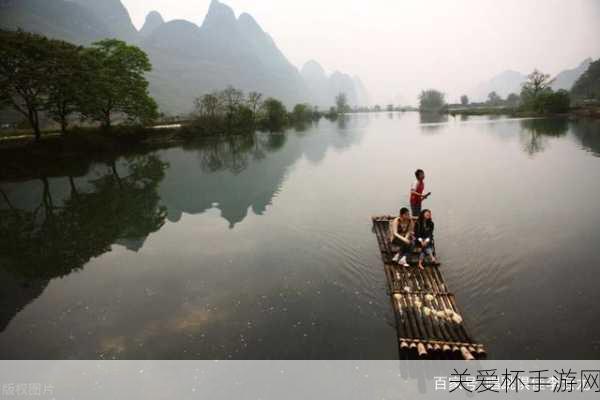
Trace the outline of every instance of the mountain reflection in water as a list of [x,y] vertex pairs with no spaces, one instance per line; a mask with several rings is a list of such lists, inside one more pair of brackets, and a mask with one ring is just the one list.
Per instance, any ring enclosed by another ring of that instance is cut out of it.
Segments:
[[[492,358],[597,357],[600,353],[595,336],[600,300],[594,284],[599,257],[592,246],[600,239],[598,197],[600,130],[599,121],[555,119],[466,118],[383,112],[309,124],[279,134],[259,133],[121,157],[101,164],[80,160],[48,167],[48,175],[17,182],[0,182],[0,355],[12,358],[397,358],[394,324],[376,243],[370,229],[369,215],[394,212],[405,203],[415,167],[427,170],[438,243],[447,278],[476,337],[490,348]],[[560,327],[555,335],[545,336],[548,320]],[[580,340],[566,347],[571,331],[577,331]]]

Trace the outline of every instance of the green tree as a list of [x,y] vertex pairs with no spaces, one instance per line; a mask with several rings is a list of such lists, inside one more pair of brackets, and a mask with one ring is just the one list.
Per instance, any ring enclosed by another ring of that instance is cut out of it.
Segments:
[[11,106],[25,117],[33,130],[36,140],[40,140],[40,113],[44,110],[49,88],[49,76],[54,67],[52,63],[52,41],[42,36],[21,31],[13,32],[0,30],[0,102]]
[[221,133],[224,129],[224,110],[220,94],[216,92],[206,94],[195,100],[195,115],[192,124],[194,134],[195,133],[210,134]]
[[234,120],[240,108],[244,102],[244,95],[243,91],[237,89],[229,85],[225,90],[222,91],[220,95],[222,104],[224,108],[225,112],[225,117],[228,131],[231,131],[233,128]]
[[536,69],[529,75],[527,81],[523,84],[521,92],[521,99],[525,105],[530,105],[535,102],[537,98],[541,93],[545,91],[550,90],[550,86],[552,82],[549,75],[541,72]]
[[218,93],[209,93],[195,100],[196,113],[201,117],[207,117],[214,118],[221,114],[222,114],[222,104],[221,99]]
[[335,102],[337,109],[338,114],[342,114],[347,112],[349,108],[346,94],[344,93],[340,93],[336,96],[335,101]]
[[257,115],[262,105],[262,100],[263,96],[262,94],[258,92],[253,91],[248,93],[247,100],[248,107],[252,110],[254,120],[256,120]]
[[146,54],[138,48],[115,39],[107,39],[93,44],[91,48],[85,49],[83,62],[86,75],[86,89],[80,101],[80,107],[85,117],[99,122],[106,128],[110,128],[114,114],[119,113],[125,115],[130,122],[148,123],[158,116],[158,108],[155,101],[150,97],[148,90],[148,82],[144,75],[152,69],[151,65]]
[[281,102],[273,98],[268,98],[263,104],[263,125],[271,131],[277,131],[282,129],[286,125],[287,121],[287,111],[285,105]]
[[501,97],[494,91],[493,91],[488,94],[487,104],[488,104],[492,106],[497,106],[501,105],[503,101]]
[[78,111],[79,98],[81,93],[86,90],[86,86],[83,77],[81,56],[82,48],[66,42],[54,41],[54,45],[52,49],[52,59],[54,67],[48,77],[48,95],[46,103],[46,110],[51,118],[60,125],[62,133],[66,133],[70,115]]
[[437,112],[441,111],[446,107],[445,96],[442,92],[434,89],[431,89],[422,91],[419,97],[420,106],[419,107],[420,111],[431,112]]
[[462,95],[460,99],[461,104],[464,106],[470,105],[469,104],[469,99],[467,95]]
[[510,93],[507,97],[506,100],[506,104],[511,107],[517,107],[520,103],[520,97],[518,94],[514,93]]
[[563,89],[556,92],[552,92],[551,90],[544,92],[538,96],[536,103],[536,111],[543,113],[565,113],[569,111],[570,105],[570,97],[569,92]]
[[292,120],[295,122],[301,122],[305,121],[312,120],[313,112],[311,108],[308,104],[296,104],[292,112]]
[[552,82],[550,75],[542,73],[535,69],[528,77],[522,88],[521,95],[521,102],[524,109],[526,110],[544,114],[549,113],[563,113],[568,111],[570,106],[570,97],[568,92],[564,90],[560,90],[554,93],[550,86]]
[[586,71],[575,83],[571,91],[573,96],[584,99],[593,99],[600,100],[600,59],[598,59],[590,64],[590,65]]

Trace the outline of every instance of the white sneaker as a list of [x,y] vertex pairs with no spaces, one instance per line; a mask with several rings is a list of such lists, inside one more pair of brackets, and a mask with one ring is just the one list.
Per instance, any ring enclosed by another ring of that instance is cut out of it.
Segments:
[[409,267],[409,264],[407,262],[406,256],[403,256],[399,261],[398,263],[403,266],[405,267]]
[[394,262],[398,262],[400,254],[398,253],[393,257],[392,261]]

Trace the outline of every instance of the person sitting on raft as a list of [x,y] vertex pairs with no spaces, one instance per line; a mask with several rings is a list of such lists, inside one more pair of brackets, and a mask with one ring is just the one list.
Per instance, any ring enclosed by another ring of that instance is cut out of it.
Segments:
[[399,247],[399,251],[392,260],[403,266],[408,267],[407,256],[412,252],[413,246],[413,237],[414,223],[407,208],[403,207],[400,211],[399,217],[394,219],[391,224],[391,242]]
[[421,212],[417,221],[415,224],[415,230],[416,246],[420,248],[418,267],[424,270],[423,263],[425,256],[429,256],[433,265],[439,265],[439,264],[434,255],[433,246],[434,236],[434,223],[432,219],[431,211],[426,209]]

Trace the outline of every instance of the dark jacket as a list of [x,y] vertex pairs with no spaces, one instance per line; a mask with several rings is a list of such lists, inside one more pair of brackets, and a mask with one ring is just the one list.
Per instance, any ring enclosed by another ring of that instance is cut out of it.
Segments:
[[431,220],[418,220],[415,225],[415,237],[423,239],[429,239],[433,242],[434,228],[434,222]]

